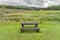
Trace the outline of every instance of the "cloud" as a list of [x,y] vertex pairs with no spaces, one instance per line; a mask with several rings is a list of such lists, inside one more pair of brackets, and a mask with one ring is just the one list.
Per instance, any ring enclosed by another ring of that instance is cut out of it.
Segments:
[[60,0],[0,0],[0,4],[4,4],[13,5],[18,5],[21,6],[19,5],[27,6],[40,7],[46,7],[54,5],[60,5]]

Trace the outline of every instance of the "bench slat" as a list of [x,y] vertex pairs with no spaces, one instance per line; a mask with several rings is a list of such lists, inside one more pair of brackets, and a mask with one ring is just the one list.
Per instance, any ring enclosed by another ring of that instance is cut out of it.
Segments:
[[32,25],[37,24],[39,23],[36,22],[22,22],[21,24],[27,25],[25,24],[30,25],[34,24]]
[[26,29],[31,30],[32,29],[32,30],[36,29],[40,29],[39,28],[20,28],[22,29]]

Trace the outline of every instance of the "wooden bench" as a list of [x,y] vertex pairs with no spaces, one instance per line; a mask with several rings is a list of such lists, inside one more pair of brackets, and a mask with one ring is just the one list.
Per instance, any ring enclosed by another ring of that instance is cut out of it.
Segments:
[[[22,22],[21,25],[22,25],[21,32],[22,32],[26,30],[35,30],[37,33],[39,31],[38,24],[37,22]],[[36,25],[32,28],[27,28],[23,25]]]

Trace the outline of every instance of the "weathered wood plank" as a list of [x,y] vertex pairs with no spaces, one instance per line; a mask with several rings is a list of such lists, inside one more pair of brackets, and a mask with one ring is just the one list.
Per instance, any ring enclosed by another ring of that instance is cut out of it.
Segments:
[[[39,31],[38,24],[37,22],[24,22],[20,23],[22,24],[21,32],[25,31],[26,30],[34,30],[38,32]],[[35,27],[31,28],[25,28],[24,25],[35,25]]]

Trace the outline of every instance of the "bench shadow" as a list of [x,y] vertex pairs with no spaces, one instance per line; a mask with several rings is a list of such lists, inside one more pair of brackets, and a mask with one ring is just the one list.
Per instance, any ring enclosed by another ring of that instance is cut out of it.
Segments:
[[21,32],[20,30],[20,33],[43,33],[41,31],[35,32],[37,31],[31,31],[27,30],[29,31],[25,31]]

